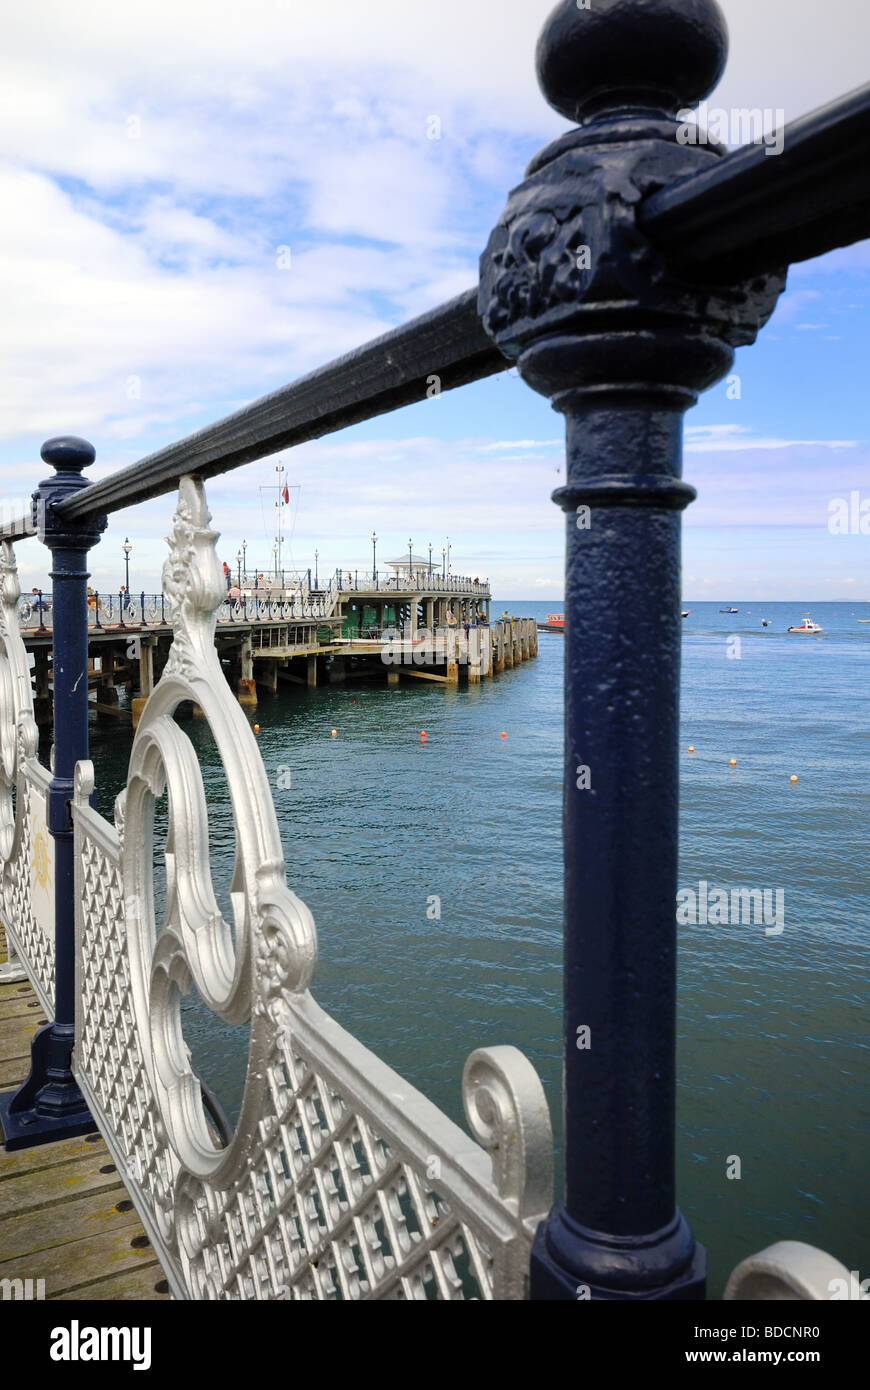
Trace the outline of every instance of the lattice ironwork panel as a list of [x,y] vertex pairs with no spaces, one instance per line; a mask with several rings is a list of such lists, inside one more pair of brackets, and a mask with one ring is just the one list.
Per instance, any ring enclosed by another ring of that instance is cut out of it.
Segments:
[[305,1300],[438,1300],[487,1299],[493,1297],[493,1256],[484,1231],[472,1229],[475,1221],[462,1219],[426,1173],[438,1167],[435,1154],[416,1162],[380,1135],[373,1124],[321,1073],[294,1037],[293,1003],[286,1003],[275,1035],[277,1044],[268,1065],[265,1104],[246,1170],[229,1188],[218,1192],[186,1175],[179,1182],[178,1229],[180,1252],[191,1291],[196,1298],[279,1298]]
[[[141,715],[113,828],[89,806],[94,767],[78,763],[73,813],[76,834],[79,1009],[74,1070],[178,1298],[203,1299],[394,1300],[523,1298],[532,1236],[551,1199],[552,1147],[546,1101],[533,1067],[512,1047],[473,1052],[463,1075],[463,1094],[473,1140],[319,1008],[308,990],[316,966],[316,930],[311,912],[289,888],[269,784],[250,725],[227,685],[214,648],[214,623],[225,593],[201,482],[184,478],[162,583],[171,600],[174,634],[169,660]],[[234,1027],[250,1024],[246,1082],[236,1133],[222,1139],[210,1122],[183,1035],[179,997],[193,985],[212,1012]],[[194,700],[208,721],[222,759],[236,827],[235,867],[230,895],[234,922],[225,922],[213,891],[208,851],[208,807],[196,750],[172,716],[182,700]],[[154,807],[165,790],[168,804],[163,920],[156,922],[153,874]]]
[[15,837],[12,851],[0,874],[3,919],[8,938],[25,967],[47,1016],[53,1018],[55,990],[55,945],[53,931],[53,845],[44,823],[45,790],[34,783],[26,765],[19,779]]

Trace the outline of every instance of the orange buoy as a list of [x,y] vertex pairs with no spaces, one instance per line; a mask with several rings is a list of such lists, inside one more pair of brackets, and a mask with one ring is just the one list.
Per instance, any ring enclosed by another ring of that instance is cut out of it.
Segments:
[[253,726],[253,730],[255,733],[259,733],[260,729],[260,725],[256,722]]
[[688,746],[688,751],[691,755],[692,754],[696,751],[693,745]]
[[737,760],[733,758],[730,761],[730,766],[732,767],[736,767],[737,765]]
[[426,731],[420,731],[420,738],[421,742],[425,742],[427,736]]
[[331,736],[333,737],[337,737],[337,730],[333,729],[331,732]]
[[790,782],[793,784],[797,783],[798,779],[797,775],[792,775],[790,778]]
[[502,731],[500,735],[502,739],[506,739],[507,735],[506,731]]

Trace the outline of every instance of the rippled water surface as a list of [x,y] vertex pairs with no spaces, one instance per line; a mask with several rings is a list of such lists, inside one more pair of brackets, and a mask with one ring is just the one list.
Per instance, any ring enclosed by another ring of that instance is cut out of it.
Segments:
[[[866,1197],[869,1057],[867,1020],[868,870],[867,805],[870,657],[870,605],[753,603],[735,615],[718,614],[718,604],[694,604],[684,629],[681,886],[751,886],[785,891],[784,931],[767,936],[762,925],[680,927],[678,1184],[681,1204],[710,1255],[710,1296],[719,1297],[730,1267],[777,1238],[799,1239],[824,1247],[850,1267],[870,1275],[870,1222]],[[250,713],[273,788],[292,888],[310,905],[317,921],[321,956],[313,991],[323,1007],[460,1122],[462,1063],[475,1046],[512,1042],[530,1055],[545,1083],[557,1136],[560,1131],[561,637],[541,634],[538,659],[476,686],[449,690],[422,682],[281,690]],[[185,1032],[198,1065],[233,1115],[244,1083],[246,1034],[215,1023],[194,998],[185,1005]],[[232,819],[213,743],[200,720],[183,725],[197,746],[210,796],[211,854],[219,896],[225,904],[233,849]],[[129,732],[91,726],[102,813],[124,781]],[[808,608],[826,631],[816,638],[786,634]],[[512,611],[540,616],[557,605],[522,602]],[[726,1179],[726,1164],[739,1156],[742,1177]]]

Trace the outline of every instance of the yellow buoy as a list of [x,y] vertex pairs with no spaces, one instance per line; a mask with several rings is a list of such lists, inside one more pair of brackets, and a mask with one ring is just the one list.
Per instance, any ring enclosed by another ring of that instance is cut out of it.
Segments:
[[737,765],[737,760],[732,758],[730,761],[730,766],[732,767],[736,767]]
[[790,782],[793,784],[798,782],[798,778],[797,775],[792,775],[790,778]]
[[694,746],[690,745],[688,748],[688,752],[692,755],[695,751],[695,750]]
[[337,730],[333,729],[331,732],[331,736],[333,737],[337,737]]

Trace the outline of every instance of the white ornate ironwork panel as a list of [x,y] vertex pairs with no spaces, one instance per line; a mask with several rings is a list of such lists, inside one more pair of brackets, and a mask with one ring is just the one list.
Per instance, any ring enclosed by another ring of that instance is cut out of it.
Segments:
[[[283,854],[268,782],[252,732],[221,671],[212,638],[224,588],[201,482],[184,478],[163,583],[172,600],[174,638],[169,661],[140,718],[113,828],[89,806],[93,766],[79,763],[75,799],[79,1012],[74,1070],[178,1297],[202,1299],[400,1299],[523,1298],[533,1230],[551,1204],[552,1145],[546,1100],[534,1070],[518,1050],[507,1046],[474,1052],[466,1065],[462,1090],[473,1140],[328,1016],[307,992],[316,961],[316,933],[310,911],[286,886]],[[180,996],[194,983],[210,1008],[231,1025],[250,1022],[248,1066],[239,1124],[225,1144],[210,1123],[181,1029]],[[206,797],[195,750],[172,716],[181,700],[194,700],[206,715],[222,758],[237,828],[231,926],[223,919],[210,882]],[[153,879],[153,805],[167,790],[166,906],[158,932]]]
[[5,540],[0,543],[0,906],[9,946],[21,962],[48,1017],[54,1014],[54,842],[46,826],[47,795],[52,775],[37,761],[38,730],[34,719],[30,669],[17,615],[20,589],[12,544]]

